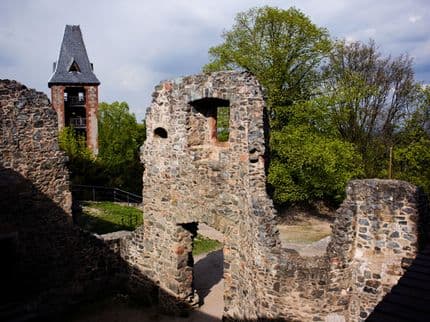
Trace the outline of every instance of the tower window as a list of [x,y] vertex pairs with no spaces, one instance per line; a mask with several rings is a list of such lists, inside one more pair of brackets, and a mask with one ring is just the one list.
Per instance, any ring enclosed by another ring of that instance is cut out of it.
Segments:
[[70,72],[80,72],[80,70],[79,66],[75,60],[74,60],[70,66],[69,71]]

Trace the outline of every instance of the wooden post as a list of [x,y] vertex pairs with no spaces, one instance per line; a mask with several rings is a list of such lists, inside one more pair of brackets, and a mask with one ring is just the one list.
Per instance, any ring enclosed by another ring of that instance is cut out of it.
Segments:
[[393,147],[390,147],[389,150],[389,157],[388,174],[388,179],[392,179],[392,151]]

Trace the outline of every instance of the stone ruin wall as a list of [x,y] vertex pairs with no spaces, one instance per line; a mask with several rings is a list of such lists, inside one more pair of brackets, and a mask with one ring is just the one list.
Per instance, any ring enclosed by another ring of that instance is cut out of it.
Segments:
[[[192,304],[198,300],[191,286],[192,276],[192,265],[189,261],[192,248],[192,238],[199,223],[205,223],[223,233],[225,237],[224,248],[225,316],[232,317],[254,319],[263,313],[271,317],[276,315],[272,298],[276,297],[275,291],[264,283],[272,284],[270,276],[275,277],[277,260],[271,258],[280,244],[274,223],[275,215],[265,190],[264,159],[265,154],[263,113],[264,102],[260,87],[254,77],[246,73],[230,73],[186,77],[175,81],[162,83],[156,89],[153,102],[147,114],[147,137],[142,154],[145,167],[143,192],[145,221],[143,226],[136,231],[127,252],[139,269],[172,293]],[[217,142],[211,131],[213,110],[222,100],[230,103],[230,133],[228,142]]]
[[[352,181],[347,188],[347,197],[337,213],[331,241],[325,256],[306,258],[281,248],[275,224],[275,212],[265,190],[265,141],[264,102],[260,88],[254,77],[246,73],[223,72],[210,75],[198,75],[160,84],[156,89],[153,102],[147,116],[148,137],[143,150],[145,223],[130,236],[112,242],[113,253],[103,242],[72,225],[70,214],[71,203],[65,155],[58,149],[56,116],[45,96],[14,81],[0,81],[1,132],[0,143],[0,206],[2,210],[0,234],[14,232],[17,241],[19,283],[13,286],[23,294],[38,294],[38,303],[72,304],[118,286],[111,285],[121,281],[131,293],[160,298],[160,304],[170,308],[179,299],[191,305],[198,300],[192,287],[192,262],[189,255],[198,224],[203,222],[224,233],[225,320],[245,319],[282,318],[288,321],[362,321],[396,282],[417,252],[418,216],[421,201],[416,188],[404,182],[381,180]],[[222,100],[230,102],[230,137],[228,143],[216,142],[213,135],[213,107]],[[123,262],[116,257],[120,252]]]
[[425,202],[421,191],[411,184],[402,181],[369,179],[352,181],[348,184],[346,198],[338,210],[332,229],[331,241],[324,256],[310,257],[302,257],[284,250],[280,272],[280,293],[283,297],[285,318],[302,321],[364,321],[374,308],[398,281],[418,251],[419,238],[424,238],[417,230],[422,223],[419,210]]
[[[224,233],[224,319],[241,319],[282,318],[289,321],[362,321],[403,273],[402,264],[414,257],[417,251],[417,215],[418,204],[416,188],[404,182],[377,180],[354,181],[348,186],[346,199],[338,211],[331,242],[324,256],[305,258],[281,248],[275,224],[275,212],[265,189],[265,147],[264,100],[259,84],[250,74],[233,72],[218,73],[192,76],[160,83],[153,95],[153,101],[146,118],[147,138],[142,153],[142,160],[145,166],[143,195],[145,222],[125,243],[122,254],[140,271],[171,294],[191,305],[197,301],[192,285],[193,275],[191,256],[192,244],[199,223],[204,223]],[[230,136],[228,142],[218,142],[214,137],[213,107],[229,101],[230,111]]]
[[0,80],[1,131],[0,150],[0,166],[15,171],[32,182],[36,188],[53,200],[71,217],[71,205],[72,199],[69,187],[69,174],[65,165],[66,157],[64,152],[60,151],[58,144],[58,135],[56,115],[45,94],[29,89],[14,81]]
[[[414,258],[419,250],[419,245],[425,237],[419,227],[424,228],[427,214],[419,212],[425,204],[424,194],[416,187],[404,181],[375,180],[358,180],[350,182],[347,188],[347,197],[338,211],[337,218],[333,228],[333,240],[328,249],[328,256],[332,262],[331,270],[342,275],[347,274],[343,277],[348,283],[350,295],[349,299],[348,312],[352,320],[364,321],[374,308],[398,281]],[[337,254],[342,254],[341,258]]]
[[0,282],[2,289],[0,299],[1,303],[16,302],[41,314],[56,312],[82,300],[99,296],[119,286],[118,274],[126,272],[127,266],[121,263],[119,255],[115,254],[99,239],[73,225],[71,210],[72,197],[70,192],[69,175],[66,165],[67,158],[64,152],[59,149],[58,136],[57,116],[45,94],[27,88],[16,81],[0,80],[0,215],[0,244],[2,251]]

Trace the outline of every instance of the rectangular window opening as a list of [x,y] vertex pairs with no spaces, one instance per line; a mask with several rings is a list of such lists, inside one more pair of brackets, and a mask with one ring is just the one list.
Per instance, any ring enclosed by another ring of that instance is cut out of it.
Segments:
[[228,106],[219,106],[221,107],[217,107],[216,126],[216,130],[217,140],[220,142],[227,142],[229,139],[229,132],[230,114],[230,110]]

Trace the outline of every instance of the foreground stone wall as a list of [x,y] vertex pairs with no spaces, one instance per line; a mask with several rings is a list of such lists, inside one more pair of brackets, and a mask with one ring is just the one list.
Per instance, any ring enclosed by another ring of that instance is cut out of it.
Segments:
[[69,188],[69,179],[68,171],[65,165],[66,155],[59,149],[58,142],[57,118],[45,94],[28,89],[24,86],[14,81],[0,80],[0,117],[2,130],[0,144],[0,161],[2,166],[17,172],[34,183],[35,187],[58,204],[65,212],[71,215],[71,194]]
[[390,180],[353,180],[347,187],[347,196],[342,206],[338,211],[338,215],[333,230],[333,240],[328,249],[328,256],[332,262],[334,271],[341,269],[349,288],[344,289],[350,293],[349,316],[358,321],[363,321],[373,310],[376,305],[390,290],[397,282],[404,273],[408,263],[412,262],[418,252],[419,238],[424,238],[419,231],[427,214],[418,213],[424,203],[422,192],[412,185],[406,182]]
[[[275,212],[265,188],[266,149],[265,105],[261,89],[255,78],[248,73],[230,72],[219,72],[186,77],[161,83],[155,90],[152,103],[146,117],[147,137],[142,153],[142,160],[145,165],[143,194],[145,221],[122,245],[122,255],[132,264],[135,271],[147,276],[169,294],[190,305],[198,302],[193,286],[193,259],[191,254],[193,242],[199,223],[204,223],[224,233],[224,319],[229,320],[250,320],[279,318],[290,321],[362,321],[383,296],[396,282],[403,271],[402,264],[414,257],[417,251],[418,201],[416,188],[404,182],[376,180],[354,181],[348,186],[346,199],[338,211],[331,242],[324,256],[305,258],[281,248],[274,220]],[[217,138],[216,107],[226,105],[230,107],[229,140],[221,143]]]
[[99,296],[119,287],[119,273],[127,272],[127,265],[121,262],[119,255],[109,249],[104,242],[73,225],[71,210],[71,195],[69,187],[69,175],[66,166],[67,157],[58,147],[58,136],[57,117],[46,96],[15,81],[0,80],[0,238],[1,260],[0,283],[2,290],[0,297],[0,303],[28,303],[22,307],[33,307],[39,314],[61,310],[68,305],[77,303],[82,300]]
[[285,310],[283,314],[285,318],[310,321],[364,321],[377,304],[390,290],[404,273],[407,266],[417,254],[420,236],[418,229],[425,214],[420,214],[419,210],[424,202],[422,193],[415,187],[408,183],[400,181],[371,179],[351,181],[348,185],[346,198],[337,211],[330,243],[324,256],[316,257],[301,257],[286,251],[282,257],[282,263],[279,276]]

